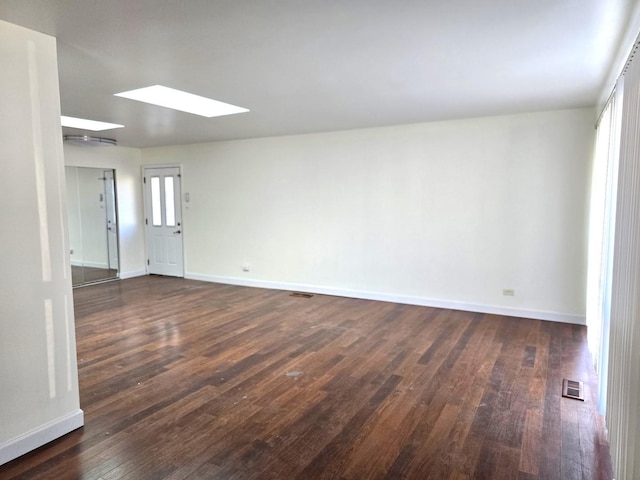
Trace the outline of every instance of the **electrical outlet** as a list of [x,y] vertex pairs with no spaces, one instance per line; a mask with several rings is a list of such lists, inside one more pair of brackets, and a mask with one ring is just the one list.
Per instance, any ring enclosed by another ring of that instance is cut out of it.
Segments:
[[515,296],[515,290],[513,289],[503,289],[502,293],[503,293],[504,296]]
[[242,271],[247,272],[251,271],[250,270],[250,264],[248,263],[244,263],[242,266]]

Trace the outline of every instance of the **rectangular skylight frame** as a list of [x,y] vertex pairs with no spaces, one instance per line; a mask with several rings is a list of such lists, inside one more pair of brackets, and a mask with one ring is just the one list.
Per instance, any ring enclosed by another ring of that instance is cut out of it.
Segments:
[[61,125],[64,127],[74,128],[93,131],[101,131],[119,128],[123,128],[125,125],[111,123],[79,118],[66,116],[62,115],[61,118]]
[[244,113],[249,111],[248,109],[175,89],[159,85],[155,85],[147,87],[114,94],[113,95],[146,103],[202,116],[209,118],[240,113]]

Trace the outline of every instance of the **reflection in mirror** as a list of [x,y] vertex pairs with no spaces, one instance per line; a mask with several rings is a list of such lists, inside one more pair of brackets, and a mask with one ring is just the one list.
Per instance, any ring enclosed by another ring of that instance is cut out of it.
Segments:
[[117,203],[115,189],[115,173],[113,169],[66,166],[64,171],[66,176],[70,250],[72,271],[72,282],[74,286],[114,279],[118,278],[119,267],[118,248]]

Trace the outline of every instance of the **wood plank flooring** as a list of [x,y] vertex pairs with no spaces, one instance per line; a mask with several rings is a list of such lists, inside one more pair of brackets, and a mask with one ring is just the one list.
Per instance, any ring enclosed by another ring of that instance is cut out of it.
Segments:
[[[611,466],[602,423],[594,408],[595,380],[586,347],[586,329],[580,326],[319,295],[308,298],[290,296],[289,292],[231,286],[180,279],[150,276],[85,287],[74,291],[81,401],[87,425],[46,446],[0,467],[1,479],[324,479],[347,480],[380,479],[562,479],[612,479]],[[585,381],[586,402],[561,398],[562,378]]]

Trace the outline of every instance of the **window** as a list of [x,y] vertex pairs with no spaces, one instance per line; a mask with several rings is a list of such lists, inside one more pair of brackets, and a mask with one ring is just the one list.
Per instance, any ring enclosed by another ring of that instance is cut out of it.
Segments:
[[160,177],[151,177],[152,216],[152,226],[162,226],[162,221],[161,204],[160,197],[161,199],[160,184]]

